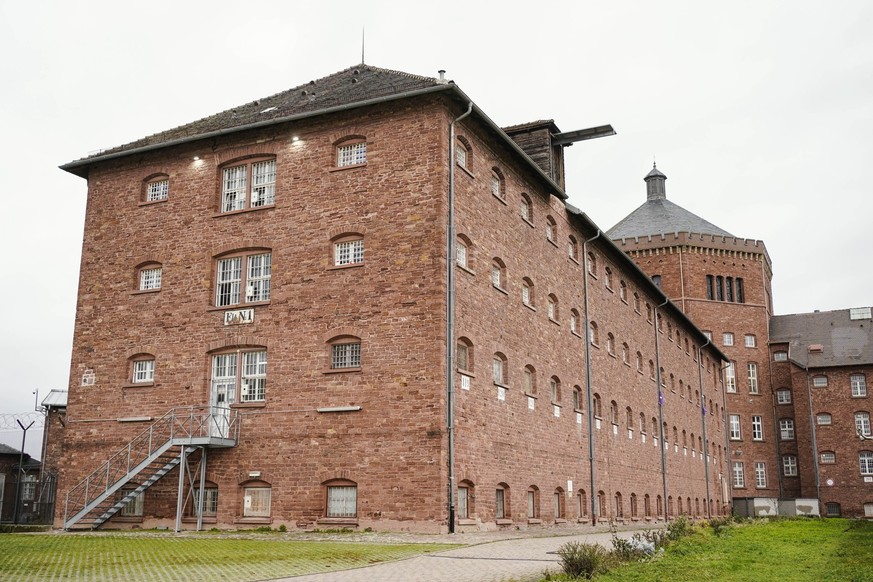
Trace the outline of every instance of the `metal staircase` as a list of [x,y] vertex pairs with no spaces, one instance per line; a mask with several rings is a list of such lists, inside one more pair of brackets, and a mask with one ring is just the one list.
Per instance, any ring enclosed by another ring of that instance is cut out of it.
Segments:
[[[228,408],[203,406],[172,409],[105,461],[94,471],[70,489],[65,498],[64,529],[95,529],[99,527],[174,468],[180,467],[176,530],[180,529],[180,524],[185,485],[184,476],[188,471],[187,458],[200,449],[201,476],[205,470],[206,448],[226,448],[236,446],[239,432],[239,422],[237,412]],[[137,487],[124,487],[136,477]],[[189,484],[189,493],[194,484],[192,479]]]

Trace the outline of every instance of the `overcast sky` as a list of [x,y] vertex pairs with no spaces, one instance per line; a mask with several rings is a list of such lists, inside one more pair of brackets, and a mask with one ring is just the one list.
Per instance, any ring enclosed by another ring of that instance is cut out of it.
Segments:
[[[0,241],[5,250],[0,293],[3,309],[0,331],[0,415],[33,410],[33,392],[67,388],[87,182],[56,167],[100,149],[125,143],[336,72],[361,61],[361,28],[366,27],[366,63],[434,77],[441,68],[500,126],[551,118],[564,131],[611,123],[619,134],[567,148],[567,188],[571,201],[607,230],[645,200],[644,177],[654,158],[667,177],[667,198],[736,235],[765,241],[774,265],[773,294],[777,314],[872,305],[873,269],[869,263],[873,138],[873,1],[721,2],[679,1],[469,2],[231,2],[223,1],[78,2],[0,0],[0,155],[0,179],[9,187],[0,219]],[[21,433],[0,428],[0,440],[19,448]],[[27,451],[38,456],[40,432],[30,432]]]

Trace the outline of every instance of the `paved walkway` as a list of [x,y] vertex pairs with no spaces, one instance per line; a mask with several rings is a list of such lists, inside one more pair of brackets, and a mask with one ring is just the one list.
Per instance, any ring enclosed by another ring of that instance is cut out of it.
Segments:
[[[601,532],[547,537],[525,537],[486,542],[433,554],[422,555],[404,560],[344,571],[285,578],[278,581],[293,582],[493,582],[511,581],[520,582],[540,579],[546,570],[556,573],[560,571],[559,557],[555,553],[561,545],[570,541],[598,543],[610,548],[611,532]],[[630,538],[633,531],[627,530],[616,533],[621,537]],[[451,541],[466,542],[462,535]]]

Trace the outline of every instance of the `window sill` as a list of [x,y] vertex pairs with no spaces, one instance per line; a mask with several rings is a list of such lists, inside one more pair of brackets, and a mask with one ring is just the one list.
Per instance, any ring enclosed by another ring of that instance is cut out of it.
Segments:
[[588,273],[588,274],[592,279],[597,280],[598,280],[598,276],[589,270]]
[[556,518],[555,520],[555,524],[563,524],[567,523],[567,520],[563,518]]
[[573,335],[580,338],[582,337],[577,331],[573,330],[571,332],[572,336]]
[[234,519],[233,523],[240,524],[272,524],[272,517],[238,517]]
[[333,525],[356,526],[360,525],[356,517],[345,517],[341,518],[337,517],[323,517],[316,520],[316,523],[320,525]]
[[509,389],[510,389],[509,385],[503,383],[493,382],[494,385],[500,388]]
[[252,212],[275,209],[275,204],[267,205],[250,208],[246,208],[242,209],[225,212],[217,212],[213,213],[212,217],[217,218],[236,215],[244,214]]
[[477,525],[477,521],[474,519],[463,518],[463,519],[459,518],[458,521],[458,525],[465,526],[472,526]]
[[577,258],[573,256],[568,255],[569,260],[577,265],[579,265],[579,262]]
[[352,373],[362,373],[362,367],[355,367],[353,368],[330,368],[322,371],[323,374],[331,374]]
[[161,291],[161,288],[157,288],[155,289],[139,290],[135,290],[130,292],[131,295],[143,295],[157,293]]
[[576,519],[577,523],[589,523],[590,521],[590,519],[585,517],[580,517]]
[[343,166],[333,167],[328,170],[329,173],[340,172],[346,170],[362,168],[367,166],[367,162],[347,165]]
[[504,295],[508,295],[508,291],[502,288],[492,284],[492,287],[496,290],[504,294]]
[[456,263],[456,266],[461,270],[469,274],[474,276],[476,275],[475,271],[472,270],[465,266]]
[[538,399],[538,396],[535,394],[527,392],[524,392],[525,396],[530,398],[537,399]]
[[460,169],[471,178],[475,179],[475,175],[465,166],[461,165],[456,162],[456,167]]
[[256,402],[244,402],[234,403],[230,405],[231,410],[232,409],[260,408],[266,407],[266,401],[258,401]]
[[513,520],[509,519],[496,519],[496,525],[512,525],[514,524]]
[[494,192],[491,192],[493,197],[498,200],[498,201],[504,205],[508,205],[508,204],[504,197],[499,196],[498,194],[494,194]]
[[532,228],[535,228],[535,226],[532,221],[526,218],[522,217],[522,221]]
[[535,312],[537,311],[536,308],[529,304],[525,303],[523,303],[523,306],[532,311]]
[[549,318],[549,321],[552,323],[560,326],[561,325],[559,321],[553,318]]
[[366,263],[361,262],[359,263],[352,263],[341,265],[332,265],[327,267],[326,270],[329,271],[339,270],[353,268],[364,267]]
[[475,374],[471,371],[459,368],[457,370],[458,373],[468,377],[471,378],[476,378]]
[[243,303],[225,306],[211,306],[207,308],[207,312],[224,311],[233,311],[257,307],[268,306],[272,302],[268,301],[262,301],[258,302]]
[[[214,516],[204,516],[201,521],[205,524],[213,524],[217,523],[217,518]],[[197,523],[198,521],[197,517],[187,516],[182,517],[182,523]]]
[[609,285],[605,285],[605,287],[609,292],[614,294],[615,293],[614,289],[610,286]]
[[153,382],[131,383],[130,382],[120,386],[124,389],[131,388],[149,388],[153,387],[160,386],[160,384]]
[[564,406],[558,402],[554,401],[551,401],[551,405],[556,407],[561,408]]
[[607,352],[609,356],[615,359],[617,359],[617,355],[613,352]]
[[558,243],[552,239],[548,238],[547,237],[546,241],[556,248],[560,248],[558,246]]
[[528,524],[541,524],[542,522],[543,521],[539,518],[528,518],[527,521]]
[[169,197],[158,200],[148,201],[142,201],[138,202],[138,207],[153,206],[159,204],[168,202],[169,201]]

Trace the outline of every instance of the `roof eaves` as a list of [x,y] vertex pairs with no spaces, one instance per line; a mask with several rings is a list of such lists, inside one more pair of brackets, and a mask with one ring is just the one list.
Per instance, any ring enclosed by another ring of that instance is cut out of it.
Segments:
[[127,156],[165,148],[219,136],[310,118],[412,97],[444,91],[455,86],[452,83],[448,83],[381,97],[349,103],[319,110],[306,112],[218,130],[128,149],[81,159],[59,166],[60,169],[81,177],[87,178],[87,168],[95,163],[107,161]]

